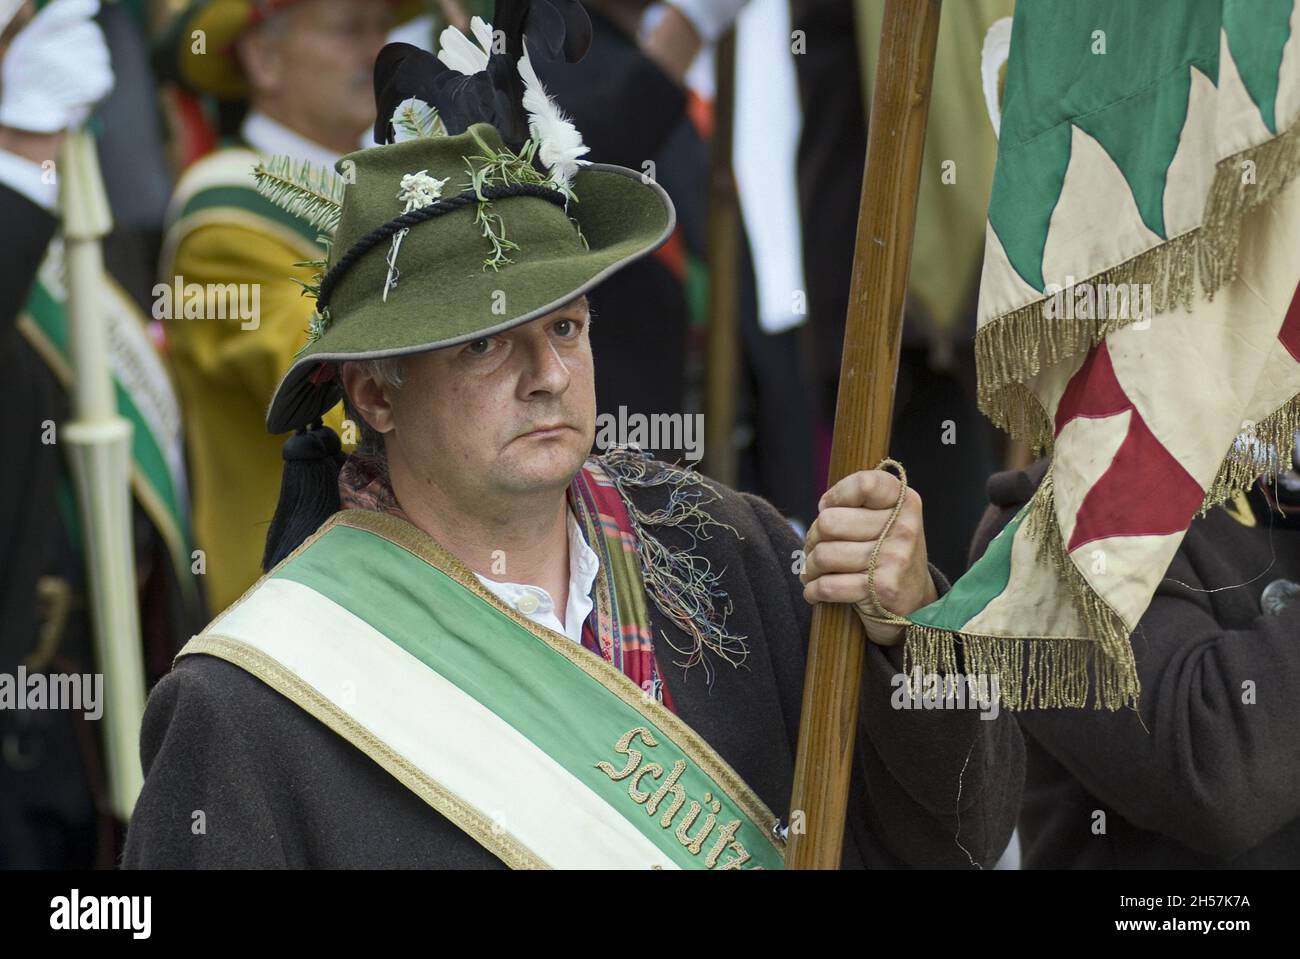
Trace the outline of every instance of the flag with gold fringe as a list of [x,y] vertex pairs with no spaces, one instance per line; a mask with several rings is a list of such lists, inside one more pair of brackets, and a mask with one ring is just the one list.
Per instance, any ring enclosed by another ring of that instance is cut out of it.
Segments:
[[1010,708],[1135,706],[1139,691],[1130,638],[1194,517],[1230,498],[1290,457],[1300,416],[1300,8],[1296,0],[1020,0],[1015,10],[987,228],[976,343],[981,408],[998,426],[1051,456],[1047,474],[1033,497],[946,596],[910,615],[905,671],[982,673],[997,676],[1002,703]]

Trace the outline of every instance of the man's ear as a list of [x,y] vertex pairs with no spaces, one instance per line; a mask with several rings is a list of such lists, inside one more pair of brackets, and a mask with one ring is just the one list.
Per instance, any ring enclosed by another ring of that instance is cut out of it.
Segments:
[[247,31],[236,39],[234,53],[254,93],[274,93],[279,84],[283,59],[279,33],[264,26]]
[[343,387],[353,407],[374,431],[385,434],[393,430],[394,426],[393,412],[386,386],[368,372],[363,364],[344,362],[340,371]]

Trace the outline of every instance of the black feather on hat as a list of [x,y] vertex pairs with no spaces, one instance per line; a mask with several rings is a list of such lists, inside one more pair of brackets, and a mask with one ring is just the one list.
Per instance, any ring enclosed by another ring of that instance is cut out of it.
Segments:
[[[399,106],[413,97],[433,106],[450,136],[465,132],[473,123],[486,122],[497,128],[507,148],[518,151],[529,136],[528,120],[523,106],[524,82],[516,66],[525,49],[525,38],[530,59],[551,62],[562,58],[570,64],[581,60],[589,48],[592,34],[590,19],[579,0],[497,0],[492,27],[476,16],[471,25],[479,48],[450,26],[441,35],[443,52],[436,56],[411,44],[395,43],[386,46],[375,61],[374,80],[377,116],[373,139],[380,144],[393,143],[396,136],[392,119]],[[504,52],[496,52],[504,38]],[[485,68],[477,61],[486,56]],[[457,47],[469,54],[463,57]]]

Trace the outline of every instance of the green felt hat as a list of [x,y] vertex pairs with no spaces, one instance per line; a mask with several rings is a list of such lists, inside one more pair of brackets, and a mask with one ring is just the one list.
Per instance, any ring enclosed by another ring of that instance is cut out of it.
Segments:
[[[267,429],[274,434],[301,428],[320,418],[342,398],[339,361],[392,357],[461,344],[515,327],[559,309],[622,267],[654,251],[668,239],[676,222],[673,204],[660,185],[627,168],[601,164],[582,165],[561,193],[553,181],[529,176],[530,164],[514,163],[495,126],[478,122],[461,135],[420,137],[350,153],[336,162],[337,181],[315,183],[321,201],[306,200],[298,189],[295,208],[333,238],[317,284],[318,308],[310,339],[276,389],[267,417]],[[259,168],[259,188],[273,199],[290,170],[272,165]],[[403,233],[393,220],[414,209],[416,218]]]

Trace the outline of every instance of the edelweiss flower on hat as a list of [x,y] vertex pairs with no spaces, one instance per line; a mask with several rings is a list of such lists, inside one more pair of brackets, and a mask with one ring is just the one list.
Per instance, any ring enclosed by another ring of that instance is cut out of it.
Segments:
[[552,312],[590,290],[608,275],[655,250],[667,240],[676,221],[672,202],[662,188],[635,170],[588,161],[581,133],[546,92],[535,70],[537,62],[576,62],[584,56],[591,38],[590,20],[578,0],[498,0],[492,25],[475,16],[470,38],[452,27],[442,32],[437,56],[407,44],[389,44],[375,62],[376,146],[346,155],[329,171],[289,157],[273,157],[256,168],[261,193],[318,229],[328,257],[314,263],[317,278],[302,291],[317,300],[308,342],[278,386],[268,414],[268,430],[276,434],[313,423],[342,397],[336,366],[341,361],[388,357],[453,346],[512,328]]

